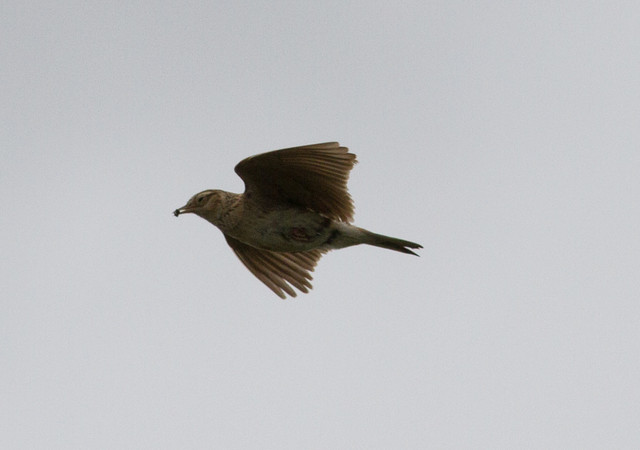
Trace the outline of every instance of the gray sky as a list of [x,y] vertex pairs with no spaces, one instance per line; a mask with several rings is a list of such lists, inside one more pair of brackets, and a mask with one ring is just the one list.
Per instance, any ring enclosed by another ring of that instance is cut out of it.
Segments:
[[[0,347],[0,448],[368,448],[640,448],[640,205],[640,9],[632,2],[339,2],[4,2],[0,16],[1,85],[0,186],[2,201]],[[214,227],[193,215],[175,219],[170,213],[203,188],[244,189],[232,167],[244,157],[268,150],[337,139],[359,156],[350,181],[358,226],[422,243],[421,259],[372,247],[350,248],[325,255],[314,274],[314,292],[282,302],[241,265]]]

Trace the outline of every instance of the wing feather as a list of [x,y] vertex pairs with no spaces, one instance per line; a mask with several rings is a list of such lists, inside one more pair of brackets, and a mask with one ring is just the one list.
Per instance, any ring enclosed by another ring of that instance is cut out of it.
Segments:
[[290,204],[314,210],[332,219],[348,222],[353,219],[354,209],[353,203],[347,189],[347,183],[350,172],[356,162],[356,155],[349,153],[347,147],[342,147],[336,142],[324,143],[283,149],[260,154],[244,159],[235,168],[236,173],[244,180],[246,197],[265,205]]
[[304,293],[313,288],[310,282],[313,278],[310,274],[314,269],[318,261],[324,252],[316,249],[311,251],[295,253],[275,252],[255,248],[225,234],[227,242],[236,255],[249,271],[281,298],[285,299],[287,294],[295,298],[297,294],[293,287]]

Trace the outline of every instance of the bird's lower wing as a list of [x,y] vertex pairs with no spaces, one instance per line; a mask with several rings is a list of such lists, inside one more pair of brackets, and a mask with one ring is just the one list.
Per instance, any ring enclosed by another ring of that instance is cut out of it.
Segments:
[[297,294],[293,287],[306,294],[312,288],[310,271],[311,273],[324,252],[316,249],[311,251],[291,253],[262,250],[248,245],[225,234],[227,242],[241,262],[262,282],[281,298],[286,299],[285,292],[294,298]]

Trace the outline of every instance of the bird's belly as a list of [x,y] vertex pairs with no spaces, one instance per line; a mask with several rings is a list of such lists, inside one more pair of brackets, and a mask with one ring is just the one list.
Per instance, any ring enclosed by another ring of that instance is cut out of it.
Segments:
[[322,246],[331,236],[331,220],[315,212],[291,209],[266,212],[253,218],[245,218],[237,229],[234,237],[252,246],[263,249],[282,252],[297,252],[310,250]]

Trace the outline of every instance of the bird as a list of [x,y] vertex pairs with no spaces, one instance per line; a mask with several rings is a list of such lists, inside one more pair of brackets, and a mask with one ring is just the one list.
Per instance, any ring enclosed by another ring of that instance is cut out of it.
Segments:
[[412,249],[421,249],[421,244],[375,233],[353,225],[354,205],[347,188],[350,171],[357,162],[356,156],[336,141],[270,151],[245,158],[235,166],[235,172],[245,183],[245,192],[240,194],[214,189],[207,189],[192,196],[186,204],[172,212],[176,217],[190,212],[206,220],[218,228],[235,254],[251,273],[283,300],[286,296],[297,297],[294,288],[305,294],[311,289],[312,272],[320,258],[330,250],[366,244],[418,256]]

